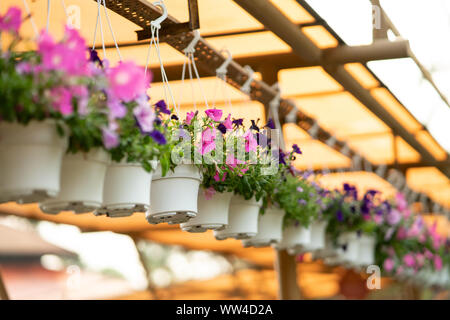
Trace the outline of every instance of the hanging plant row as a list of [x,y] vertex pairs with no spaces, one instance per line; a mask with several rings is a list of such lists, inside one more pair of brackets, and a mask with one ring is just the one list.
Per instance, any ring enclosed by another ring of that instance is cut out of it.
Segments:
[[12,6],[0,19],[0,30],[12,39],[7,50],[0,53],[0,203],[11,201],[19,203],[39,202],[42,211],[51,214],[67,211],[117,217],[129,216],[136,212],[146,212],[147,221],[153,224],[164,223],[179,224],[182,230],[190,232],[213,230],[217,240],[240,239],[246,247],[274,246],[295,255],[310,252],[327,263],[359,267],[378,264],[386,275],[406,278],[410,277],[425,284],[450,285],[450,264],[449,241],[436,233],[436,225],[428,227],[420,216],[412,213],[401,193],[393,199],[384,200],[378,191],[370,190],[360,197],[355,187],[345,184],[342,190],[324,190],[309,172],[302,173],[294,169],[293,161],[303,153],[296,144],[289,153],[275,147],[275,126],[272,120],[260,128],[255,120],[248,129],[243,124],[243,119],[235,119],[217,109],[207,109],[204,115],[192,110],[183,120],[162,100],[154,102],[148,96],[152,75],[132,62],[123,62],[111,67],[107,60],[101,60],[95,51],[86,51],[86,41],[74,29],[66,28],[64,38],[57,41],[43,31],[34,45],[35,51],[19,52],[14,49],[19,41],[28,41],[19,37],[22,13]]

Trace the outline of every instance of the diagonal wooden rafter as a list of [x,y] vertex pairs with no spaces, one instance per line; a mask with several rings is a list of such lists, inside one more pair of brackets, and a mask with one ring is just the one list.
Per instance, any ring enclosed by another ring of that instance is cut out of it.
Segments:
[[[343,153],[350,158],[358,159],[358,167],[367,164],[375,171],[380,167],[372,165],[369,161],[353,150],[344,142],[337,139],[331,134],[319,126],[314,119],[301,112],[292,101],[281,99],[279,108],[280,118],[284,121],[288,115],[291,120],[304,130],[308,131],[312,128],[316,128],[314,138],[315,138],[325,143],[333,138],[334,142],[331,147],[337,151]],[[105,0],[107,8],[108,8],[144,29],[148,29],[152,21],[161,15],[160,9],[145,0]],[[200,39],[196,46],[196,57],[198,66],[204,70],[214,71],[227,59],[203,39]],[[251,99],[258,101],[267,106],[277,95],[277,91],[262,81],[255,80],[252,82],[250,95]],[[234,87],[239,88],[244,84],[248,77],[246,70],[240,65],[236,61],[232,61],[228,67],[227,82]],[[172,36],[166,36],[165,40],[171,46],[181,52],[190,43],[194,36],[192,32],[183,34],[179,34]],[[315,60],[320,60],[321,54],[319,49],[309,42],[304,46],[293,43],[295,52],[303,50],[310,52],[314,52],[313,56]],[[169,16],[165,25],[175,24],[179,22],[174,18]],[[288,39],[287,43],[294,42],[296,36],[292,36]],[[387,170],[383,170],[382,178],[386,178],[388,174]],[[423,199],[428,199],[428,195],[422,194]],[[258,0],[259,4],[266,0]],[[293,28],[298,28],[294,24]],[[425,154],[429,154],[425,149]],[[233,0],[239,3],[239,0]]]

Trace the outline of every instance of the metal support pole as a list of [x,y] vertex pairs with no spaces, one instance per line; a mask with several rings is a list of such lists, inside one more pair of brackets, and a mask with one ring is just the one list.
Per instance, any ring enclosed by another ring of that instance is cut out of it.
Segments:
[[298,300],[302,298],[300,290],[297,283],[297,264],[295,260],[295,256],[289,255],[286,250],[276,250],[275,270],[276,270],[279,287],[278,295],[280,300]]

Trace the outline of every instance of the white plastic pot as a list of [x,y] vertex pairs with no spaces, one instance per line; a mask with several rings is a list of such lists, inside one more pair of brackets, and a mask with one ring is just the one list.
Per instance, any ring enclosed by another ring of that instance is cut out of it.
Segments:
[[311,223],[311,240],[309,244],[307,245],[307,249],[312,251],[321,250],[325,248],[326,242],[326,230],[328,223],[327,221],[315,221]]
[[100,208],[103,202],[103,187],[105,175],[109,160],[109,156],[103,149],[94,149],[88,153],[66,154],[63,159],[61,175],[61,189],[57,197],[46,200],[40,204],[41,210],[46,213],[56,214],[62,211],[72,211],[76,213],[82,213],[91,212]]
[[338,246],[336,249],[336,251],[342,261],[348,263],[352,265],[358,265],[359,249],[359,245],[358,236],[356,232],[347,232],[339,236],[338,241]]
[[199,188],[201,180],[201,174],[199,169],[193,165],[187,164],[177,165],[174,172],[170,171],[162,178],[160,165],[157,169],[153,176],[151,194],[151,207],[146,216],[147,221],[152,224],[156,224],[166,222],[172,224],[176,224],[186,222],[197,215],[198,209],[197,201]]
[[307,227],[307,228],[303,226],[299,225],[292,224],[283,230],[282,238],[281,242],[277,245],[277,249],[287,249],[288,253],[292,255],[305,252],[311,240],[311,226]]
[[198,196],[198,211],[197,215],[186,222],[181,224],[180,226],[182,230],[194,233],[206,232],[208,230],[219,230],[224,228],[228,223],[228,213],[231,199],[233,195],[231,192],[223,193],[215,193],[209,200],[205,196],[204,190],[200,188]]
[[264,214],[259,215],[258,226],[258,233],[253,237],[247,240],[243,240],[244,247],[263,247],[272,245],[280,242],[282,238],[282,227],[284,215],[284,211],[280,209],[276,208],[268,208]]
[[129,216],[136,212],[145,212],[149,209],[150,203],[150,194],[152,174],[144,170],[141,164],[133,163],[126,163],[126,160],[119,163],[115,162],[108,165],[105,176],[103,192],[103,204],[101,208],[95,211],[95,215],[106,215],[110,217],[120,217]]
[[213,232],[217,240],[223,240],[229,238],[234,238],[240,240],[247,239],[256,235],[258,231],[258,221],[259,211],[263,201],[257,201],[253,198],[248,200],[239,195],[234,195],[231,200],[230,204],[228,225],[223,230],[215,231]]
[[42,122],[32,121],[26,126],[15,123],[0,122],[0,203],[11,201],[15,201],[22,204],[42,201],[47,198],[55,197],[59,193],[60,187],[60,175],[62,160],[67,147],[67,138],[59,136],[56,127],[56,123],[50,119]]
[[358,264],[362,266],[366,266],[374,264],[375,260],[375,252],[376,240],[374,236],[364,235],[366,234],[361,234],[358,239],[359,244],[358,253]]

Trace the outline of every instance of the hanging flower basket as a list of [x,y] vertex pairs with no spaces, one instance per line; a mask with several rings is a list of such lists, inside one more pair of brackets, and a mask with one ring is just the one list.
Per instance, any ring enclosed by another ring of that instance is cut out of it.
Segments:
[[358,242],[359,246],[358,251],[358,261],[359,265],[366,266],[371,265],[375,263],[375,252],[376,240],[374,236],[367,235],[362,233],[359,237]]
[[22,204],[42,201],[47,198],[51,198],[57,196],[60,190],[60,175],[62,159],[67,147],[67,139],[58,135],[55,121],[49,120],[40,122],[32,121],[26,126],[15,123],[0,122],[0,203],[11,201],[15,201]]
[[241,240],[243,239],[247,239],[256,235],[258,231],[258,221],[259,211],[263,201],[257,201],[253,198],[248,200],[239,195],[234,195],[231,200],[229,214],[229,218],[228,225],[222,230],[213,232],[217,240],[223,240],[229,238],[233,238]]
[[283,220],[285,212],[281,209],[275,208],[268,208],[263,215],[259,215],[258,222],[258,231],[257,235],[247,240],[243,240],[244,247],[264,247],[269,246],[273,244],[279,243],[282,239],[282,228]]
[[72,211],[76,213],[84,213],[91,212],[100,208],[103,202],[103,186],[107,167],[109,160],[109,155],[101,149],[94,149],[88,153],[66,154],[63,159],[61,175],[61,190],[57,197],[46,200],[39,205],[43,212],[51,214],[56,214],[62,211]]
[[103,206],[94,213],[97,215],[106,215],[110,217],[120,217],[129,216],[136,212],[145,212],[149,209],[150,203],[150,192],[152,173],[145,171],[141,164],[135,163],[128,163],[124,161],[118,163],[111,163],[106,170],[103,192]]
[[281,242],[277,245],[277,249],[283,249],[287,250],[289,254],[293,255],[295,254],[304,253],[311,240],[311,227],[306,227],[299,225],[292,224],[284,229]]
[[311,223],[311,241],[309,245],[308,243],[308,249],[312,251],[315,251],[320,250],[325,248],[326,242],[326,230],[328,223],[327,221],[322,221],[318,220],[320,221],[315,221]]
[[198,193],[201,180],[201,174],[199,169],[193,165],[185,164],[176,166],[174,172],[170,171],[162,178],[160,165],[157,169],[153,176],[151,192],[151,207],[146,216],[147,221],[152,224],[156,224],[166,222],[172,224],[176,224],[186,222],[197,215],[197,205]]
[[205,232],[210,229],[215,230],[222,230],[228,223],[228,213],[231,199],[233,195],[231,192],[221,193],[216,193],[210,197],[205,196],[205,190],[201,189],[200,188],[198,196],[198,212],[196,216],[192,218],[187,222],[181,224],[181,230],[196,233]]
[[353,265],[358,264],[359,249],[359,245],[358,236],[356,232],[347,232],[340,235],[338,239],[338,243],[339,245],[337,249],[336,249],[340,259],[344,262]]

